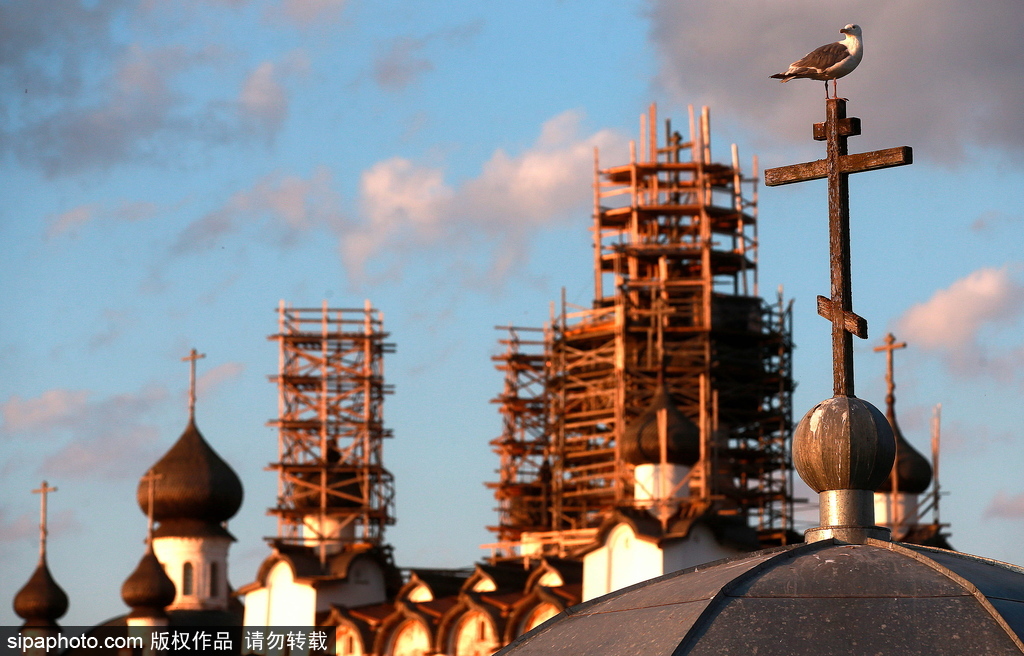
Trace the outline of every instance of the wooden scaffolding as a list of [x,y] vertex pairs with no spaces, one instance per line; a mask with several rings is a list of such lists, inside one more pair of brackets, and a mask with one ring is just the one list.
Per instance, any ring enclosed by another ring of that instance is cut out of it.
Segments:
[[[645,410],[663,380],[679,410],[701,429],[701,461],[692,469],[684,513],[742,514],[760,533],[765,544],[783,543],[792,527],[792,472],[788,451],[791,420],[791,307],[780,299],[771,305],[757,295],[757,160],[749,177],[742,173],[735,145],[729,165],[712,161],[709,111],[690,116],[690,138],[686,140],[667,123],[665,143],[659,147],[655,106],[642,119],[640,144],[631,143],[630,163],[601,169],[595,152],[593,232],[595,297],[591,308],[570,308],[565,302],[543,333],[543,356],[536,350],[524,360],[521,340],[506,340],[507,352],[495,358],[506,375],[505,393],[497,399],[505,419],[505,433],[492,443],[502,459],[501,481],[493,484],[501,518],[495,530],[502,541],[518,541],[543,518],[549,532],[578,532],[596,527],[612,508],[633,505],[632,468],[619,457],[618,447],[628,423]],[[513,450],[542,460],[535,477],[510,476],[504,465],[517,462]],[[527,413],[521,404],[523,382],[544,380],[544,403],[533,392]],[[530,516],[529,527],[519,524],[519,516]]]
[[386,342],[382,316],[367,301],[363,309],[314,308],[291,308],[280,302],[278,333],[269,337],[279,344],[279,374],[269,378],[279,386],[279,417],[267,423],[278,429],[278,460],[268,468],[278,472],[277,505],[268,512],[278,517],[278,535],[272,541],[318,547],[322,554],[355,545],[382,545],[385,526],[395,523],[393,475],[383,466],[382,441],[392,435],[383,422],[383,398],[393,390],[384,383],[383,355],[394,352],[394,345]]

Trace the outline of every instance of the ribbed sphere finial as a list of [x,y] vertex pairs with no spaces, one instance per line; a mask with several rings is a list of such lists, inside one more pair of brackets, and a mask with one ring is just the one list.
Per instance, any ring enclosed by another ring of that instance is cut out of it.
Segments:
[[895,455],[895,442],[892,430],[886,417],[873,405],[855,397],[837,396],[819,403],[802,418],[795,431],[793,439],[793,463],[802,479],[815,491],[852,489],[874,491],[891,472]]

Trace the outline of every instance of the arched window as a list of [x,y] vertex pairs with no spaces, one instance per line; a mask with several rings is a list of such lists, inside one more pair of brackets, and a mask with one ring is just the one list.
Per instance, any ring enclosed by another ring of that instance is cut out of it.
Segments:
[[431,653],[430,637],[424,624],[416,620],[409,619],[399,626],[392,640],[390,652],[391,656],[425,656]]
[[340,625],[336,629],[336,653],[340,656],[363,656],[362,641],[356,630],[350,626]]
[[209,597],[216,597],[219,593],[219,568],[217,562],[211,562],[209,570]]
[[558,608],[552,604],[545,602],[535,607],[527,616],[523,622],[520,634],[528,632],[556,615],[560,612]]
[[182,595],[190,595],[194,594],[193,573],[193,566],[190,562],[186,562],[183,564],[182,575]]
[[485,614],[477,611],[470,611],[464,615],[457,625],[452,638],[453,643],[451,651],[455,656],[488,656],[496,651],[499,647],[496,632],[492,622]]

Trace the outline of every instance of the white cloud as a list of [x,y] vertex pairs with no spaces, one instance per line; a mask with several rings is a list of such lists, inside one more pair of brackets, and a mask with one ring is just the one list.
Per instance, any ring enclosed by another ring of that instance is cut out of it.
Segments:
[[660,82],[685,102],[704,102],[743,121],[767,140],[766,130],[791,142],[806,143],[808,122],[822,120],[821,98],[824,93],[822,82],[799,80],[783,85],[767,78],[815,47],[842,37],[837,31],[846,23],[859,23],[864,29],[864,59],[857,71],[839,82],[840,94],[851,98],[851,114],[867,119],[863,132],[882,145],[914,145],[918,158],[957,164],[973,146],[989,147],[1019,160],[1024,144],[1024,85],[1007,83],[1015,77],[1012,53],[1018,48],[1019,30],[1024,14],[1019,0],[994,0],[981,4],[966,0],[887,2],[880,0],[835,0],[825,12],[816,0],[788,0],[784,2],[753,2],[734,0],[701,3],[654,0],[651,4],[651,37],[661,60]]
[[936,292],[928,301],[916,304],[904,313],[898,321],[900,335],[918,347],[939,354],[953,373],[968,375],[988,374],[1002,380],[1018,377],[1014,372],[1024,361],[1024,345],[1009,349],[992,344],[992,330],[1014,324],[1024,315],[1024,285],[1013,278],[1010,267],[980,269]]

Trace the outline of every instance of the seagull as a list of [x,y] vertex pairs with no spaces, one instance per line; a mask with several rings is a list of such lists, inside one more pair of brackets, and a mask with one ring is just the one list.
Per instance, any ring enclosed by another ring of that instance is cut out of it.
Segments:
[[836,80],[852,72],[861,61],[863,53],[861,26],[854,24],[848,24],[839,31],[847,36],[842,40],[819,47],[792,64],[784,73],[774,74],[771,78],[780,79],[783,83],[795,78],[804,78],[825,81],[826,99],[829,99],[828,88],[828,80],[833,80],[833,95],[836,95]]

